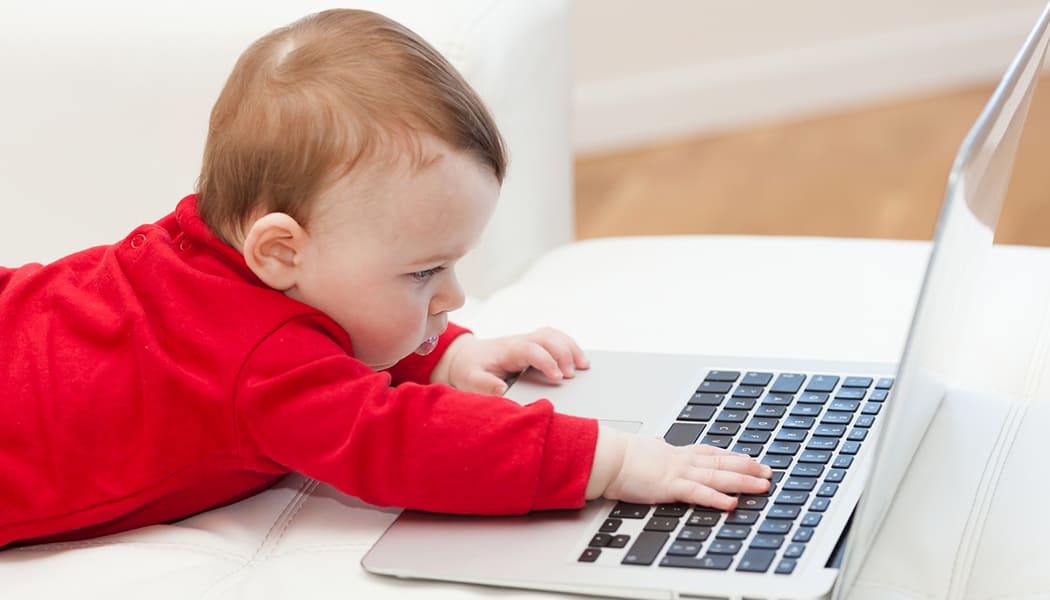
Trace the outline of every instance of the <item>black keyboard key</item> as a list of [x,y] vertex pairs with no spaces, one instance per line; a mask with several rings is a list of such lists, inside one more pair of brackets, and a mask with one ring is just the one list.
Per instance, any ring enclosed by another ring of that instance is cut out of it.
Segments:
[[790,416],[785,418],[783,426],[786,428],[805,429],[810,429],[814,424],[816,420],[812,417]]
[[687,526],[708,526],[708,527],[716,525],[720,520],[722,513],[718,511],[703,509],[696,509],[690,516],[687,521]]
[[686,526],[681,529],[676,537],[676,540],[683,541],[690,541],[701,542],[707,540],[712,531],[710,527],[696,527]]
[[726,422],[716,422],[709,428],[708,433],[712,435],[725,436],[731,436],[736,434],[740,430],[740,425],[736,423]]
[[769,500],[765,497],[753,495],[745,495],[738,498],[737,509],[754,510],[760,510],[764,508]]
[[813,450],[805,450],[799,457],[799,462],[804,463],[816,463],[825,464],[831,460],[831,451]]
[[800,527],[796,531],[792,538],[792,542],[797,543],[805,543],[809,542],[812,538],[814,530],[813,527]]
[[769,445],[768,454],[787,455],[794,456],[800,448],[800,444],[797,442],[788,442],[776,441]]
[[688,512],[690,505],[683,503],[670,503],[666,504],[658,504],[653,513],[655,517],[666,517],[679,518],[683,516]]
[[839,485],[835,483],[823,483],[817,491],[817,495],[821,497],[832,497],[838,492]]
[[829,411],[836,411],[855,412],[860,406],[860,402],[856,400],[847,400],[837,399],[832,401],[828,408]]
[[779,418],[785,415],[786,408],[782,406],[763,404],[754,414],[759,417]]
[[757,549],[750,549],[745,552],[737,566],[736,571],[765,573],[768,570],[776,554],[774,551]]
[[836,449],[839,443],[839,439],[834,437],[816,437],[816,436],[807,441],[806,449],[811,450],[825,450],[830,451]]
[[855,426],[861,428],[870,428],[873,424],[875,419],[875,415],[863,415],[858,417]]
[[797,561],[795,559],[787,558],[782,558],[775,569],[775,573],[778,574],[787,575],[792,573],[797,565]]
[[798,506],[784,505],[780,505],[774,504],[769,510],[766,516],[770,519],[775,519],[792,520],[798,517],[801,511]]
[[813,500],[810,505],[809,510],[813,512],[818,512],[818,513],[826,511],[831,502],[831,498],[822,497],[818,497]]
[[834,390],[839,380],[839,376],[829,375],[814,375],[809,381],[805,388],[805,391],[810,392],[830,392]]
[[735,382],[740,376],[740,372],[736,371],[718,370],[713,370],[708,372],[705,378],[705,381],[727,382]]
[[725,394],[701,393],[697,393],[692,396],[688,403],[691,405],[695,405],[716,406],[720,405],[725,398]]
[[700,443],[724,449],[728,448],[732,441],[732,436],[720,435],[707,435],[702,439]]
[[613,548],[624,548],[628,544],[630,540],[630,535],[621,534],[619,535],[614,535],[610,541],[608,547]]
[[872,377],[864,377],[852,376],[850,377],[846,377],[843,382],[843,387],[850,387],[867,388],[871,386],[873,381]]
[[814,436],[821,436],[840,437],[845,434],[846,425],[838,424],[820,424],[814,432]]
[[803,491],[808,492],[813,490],[816,486],[816,479],[809,477],[791,477],[784,483],[783,488],[786,491]]
[[783,406],[787,406],[793,403],[795,398],[794,395],[788,394],[778,394],[767,394],[762,400],[764,404]]
[[648,521],[644,527],[644,531],[670,532],[675,530],[679,524],[679,519],[675,518],[661,517],[653,517]]
[[749,417],[749,413],[747,411],[739,410],[733,410],[723,409],[716,418],[716,422],[737,423],[743,423]]
[[842,469],[831,469],[825,478],[825,482],[837,483],[841,483],[844,479],[847,471]]
[[593,562],[597,560],[601,553],[601,550],[596,548],[586,548],[580,556],[578,560],[580,562]]
[[853,460],[853,456],[840,454],[833,462],[832,467],[836,469],[848,469],[852,464]]
[[844,388],[835,395],[835,400],[861,400],[866,396],[867,390],[858,388]]
[[725,523],[729,525],[752,525],[756,523],[760,514],[758,511],[750,510],[738,510],[728,513]]
[[776,429],[779,423],[778,419],[767,417],[754,417],[747,423],[746,428],[749,429],[764,431],[772,431]]
[[782,491],[775,500],[775,505],[804,505],[808,500],[810,495],[808,492],[790,491]]
[[764,388],[752,386],[739,385],[735,391],[733,391],[732,396],[752,399],[756,399],[762,396],[765,391]]
[[700,384],[696,390],[697,393],[727,394],[732,387],[732,383],[727,382],[705,381]]
[[605,533],[598,533],[593,536],[588,545],[591,547],[599,548],[608,546],[612,538],[612,535]]
[[725,570],[729,568],[733,560],[732,556],[711,555],[709,554],[702,558],[695,558],[671,556],[664,557],[659,565],[665,567],[690,568],[713,570]]
[[624,502],[618,502],[613,508],[610,513],[610,517],[617,518],[642,519],[648,515],[650,509],[650,505]]
[[872,402],[867,402],[862,409],[862,413],[866,415],[878,415],[882,407],[882,403]]
[[882,402],[886,400],[888,396],[888,390],[873,390],[869,396],[869,400],[875,402]]
[[861,447],[861,443],[854,441],[846,441],[840,450],[840,454],[853,455],[858,453]]
[[792,543],[785,549],[784,556],[786,558],[798,558],[802,556],[806,548],[805,544],[796,543]]
[[667,554],[669,556],[682,556],[695,557],[699,552],[701,548],[701,544],[697,542],[689,542],[677,541],[672,543],[668,549]]
[[805,380],[806,376],[802,374],[792,373],[783,373],[778,376],[770,389],[771,393],[783,393],[794,394],[798,392]]
[[738,442],[764,444],[768,442],[771,436],[770,432],[748,429],[741,433],[738,438]]
[[807,392],[800,396],[798,402],[804,404],[815,404],[822,405],[826,403],[829,397],[828,393]]
[[782,520],[766,519],[758,529],[758,534],[773,535],[783,535],[788,533],[794,525],[790,520]]
[[764,372],[747,372],[741,381],[741,385],[764,386],[768,385],[772,378],[772,373]]
[[716,412],[717,408],[713,406],[705,406],[701,405],[687,404],[679,414],[676,420],[683,421],[709,421]]
[[731,410],[739,410],[748,411],[754,408],[756,401],[752,398],[733,396],[725,403],[725,408]]
[[790,414],[793,416],[814,417],[819,415],[823,410],[823,406],[818,404],[796,404],[792,409]]
[[742,545],[740,541],[732,540],[716,540],[710,543],[708,550],[708,555],[716,554],[719,555],[735,555],[741,549]]
[[766,465],[773,469],[785,469],[791,466],[792,461],[792,457],[787,455],[770,455],[768,454],[762,458],[761,463]]
[[823,472],[825,467],[820,464],[799,464],[792,470],[791,475],[793,477],[819,477]]
[[694,444],[705,428],[705,424],[693,423],[674,423],[665,435],[664,438],[667,443],[674,446],[686,446]]
[[662,532],[644,531],[640,533],[622,561],[622,564],[635,565],[651,565],[669,538],[669,534]]
[[745,526],[724,525],[718,532],[716,536],[717,539],[736,540],[742,540],[747,538],[751,531],[751,527]]
[[894,378],[890,377],[881,378],[877,381],[876,385],[876,389],[891,389],[894,383]]
[[808,527],[813,527],[818,526],[822,519],[822,514],[813,512],[810,512],[805,515],[800,523],[801,526]]
[[738,453],[747,455],[753,458],[758,457],[762,452],[764,448],[764,445],[751,443],[738,443],[733,446],[732,451]]
[[809,431],[802,429],[781,429],[777,434],[774,439],[779,442],[802,442],[807,438]]
[[821,418],[821,424],[842,425],[847,425],[852,421],[854,416],[852,412],[829,411]]
[[780,535],[756,535],[750,543],[749,548],[755,548],[773,550],[778,550],[782,545],[785,539]]
[[605,533],[614,533],[618,530],[622,523],[622,520],[617,518],[607,518],[600,527],[599,531]]
[[779,483],[783,479],[784,475],[784,471],[773,471],[771,475],[771,482],[775,483]]
[[847,437],[848,440],[853,441],[864,441],[868,433],[868,429],[859,428],[855,428],[851,430]]

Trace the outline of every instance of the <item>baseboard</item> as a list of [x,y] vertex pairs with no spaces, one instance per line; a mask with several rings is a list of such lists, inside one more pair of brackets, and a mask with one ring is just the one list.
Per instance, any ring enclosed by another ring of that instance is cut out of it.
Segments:
[[576,154],[597,153],[685,137],[719,132],[755,124],[793,119],[828,111],[841,111],[876,103],[931,94],[970,85],[995,82],[1026,37],[1036,17],[1029,11],[1016,10],[986,17],[845,40],[816,47],[788,50],[724,62],[683,67],[621,79],[583,83],[576,87],[574,101],[573,143]]

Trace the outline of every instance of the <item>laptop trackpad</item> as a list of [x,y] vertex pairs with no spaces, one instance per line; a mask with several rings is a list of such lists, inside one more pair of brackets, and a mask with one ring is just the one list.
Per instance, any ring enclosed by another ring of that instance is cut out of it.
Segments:
[[622,432],[632,434],[638,432],[643,423],[635,421],[613,420],[599,419],[599,424],[603,425]]

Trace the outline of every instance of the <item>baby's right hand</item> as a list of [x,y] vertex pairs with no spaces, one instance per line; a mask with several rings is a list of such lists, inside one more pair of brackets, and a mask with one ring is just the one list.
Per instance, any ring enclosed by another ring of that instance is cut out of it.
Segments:
[[589,500],[600,495],[610,499],[649,504],[679,502],[702,505],[729,511],[736,507],[737,499],[727,493],[763,493],[769,490],[771,469],[744,455],[701,444],[679,447],[673,446],[658,438],[651,438],[623,433],[604,426],[600,427],[594,462],[586,494]]

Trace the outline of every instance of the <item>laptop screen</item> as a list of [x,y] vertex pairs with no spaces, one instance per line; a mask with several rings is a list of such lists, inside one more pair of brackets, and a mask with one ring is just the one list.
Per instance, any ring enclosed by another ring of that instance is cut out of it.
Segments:
[[968,367],[965,353],[952,350],[964,348],[971,314],[983,308],[977,304],[980,267],[987,260],[1013,168],[1015,155],[1048,43],[1050,12],[1048,5],[961,146],[949,176],[947,189],[936,232],[935,241],[899,370],[893,401],[887,404],[881,440],[893,442],[880,443],[865,490],[853,519],[844,567],[838,580],[834,597],[845,597],[857,576],[880,525],[889,508],[900,483],[948,387],[946,382],[957,381]]

